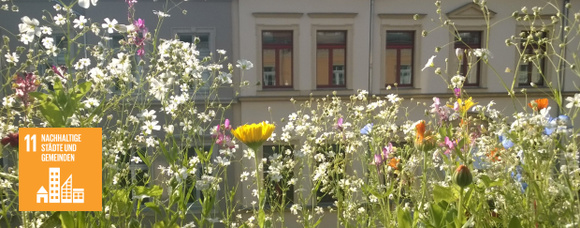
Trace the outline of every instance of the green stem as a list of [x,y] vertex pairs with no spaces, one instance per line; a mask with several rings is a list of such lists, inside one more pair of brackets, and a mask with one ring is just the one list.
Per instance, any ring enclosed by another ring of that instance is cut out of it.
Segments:
[[463,224],[463,215],[462,204],[464,188],[462,186],[460,192],[459,196],[459,200],[457,206],[458,213],[457,215],[456,226],[457,228],[461,228]]

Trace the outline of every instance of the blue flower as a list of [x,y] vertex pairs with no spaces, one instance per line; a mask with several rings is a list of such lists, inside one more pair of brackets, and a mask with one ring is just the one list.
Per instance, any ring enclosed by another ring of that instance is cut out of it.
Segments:
[[373,123],[368,123],[370,124],[365,125],[360,131],[361,134],[366,135],[370,134],[372,130],[373,126]]
[[499,140],[502,144],[503,146],[506,150],[514,146],[514,143],[509,139],[505,136],[503,135],[499,135]]
[[516,168],[516,173],[512,172],[511,175],[511,177],[515,179],[516,181],[520,182],[521,188],[521,192],[524,193],[527,188],[528,184],[522,180],[522,171],[523,169],[519,164]]
[[560,115],[556,118],[548,117],[548,121],[545,127],[544,132],[546,135],[550,135],[554,133],[554,132],[559,133],[566,133],[571,132],[573,126],[569,117],[565,115]]

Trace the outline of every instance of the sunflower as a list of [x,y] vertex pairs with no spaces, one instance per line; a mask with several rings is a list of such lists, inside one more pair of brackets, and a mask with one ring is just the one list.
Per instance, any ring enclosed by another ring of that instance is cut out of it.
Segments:
[[238,127],[231,131],[234,136],[249,147],[256,150],[270,137],[275,129],[275,125],[264,122],[259,123],[247,124]]

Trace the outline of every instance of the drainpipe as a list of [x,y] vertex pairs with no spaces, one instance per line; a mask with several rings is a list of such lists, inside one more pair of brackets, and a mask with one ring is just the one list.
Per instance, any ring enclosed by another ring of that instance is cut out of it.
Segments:
[[[569,0],[563,0],[563,4],[562,9],[564,14],[560,33],[561,41],[563,44],[567,43],[567,39],[564,34],[565,34],[565,27],[568,26],[569,13],[569,9],[565,6],[569,3]],[[559,99],[562,103],[563,101],[563,87],[565,80],[565,65],[564,61],[559,61],[558,86],[558,93]],[[566,46],[562,47],[565,48],[561,51],[563,59],[564,58],[566,58],[566,52],[567,48]],[[562,111],[560,107],[559,107],[557,111],[557,116],[558,114],[559,116]]]
[[369,3],[369,37],[368,41],[369,63],[368,68],[369,66],[368,73],[368,87],[369,95],[372,95],[372,91],[373,63],[373,53],[372,48],[373,44],[374,18],[374,0],[370,0]]

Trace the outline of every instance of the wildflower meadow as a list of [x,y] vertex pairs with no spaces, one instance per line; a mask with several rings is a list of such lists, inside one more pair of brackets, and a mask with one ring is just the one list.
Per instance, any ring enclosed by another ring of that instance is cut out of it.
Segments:
[[[580,94],[565,96],[556,84],[546,84],[545,98],[527,99],[524,91],[516,91],[517,72],[511,81],[502,81],[506,96],[512,98],[516,113],[506,113],[493,102],[483,103],[470,95],[470,86],[463,86],[470,76],[450,71],[450,66],[433,64],[443,54],[435,52],[432,58],[423,60],[424,71],[434,71],[448,87],[448,97],[432,97],[432,103],[409,107],[394,84],[386,96],[370,95],[364,90],[355,91],[349,96],[340,96],[330,90],[327,95],[291,100],[295,110],[281,119],[265,119],[261,122],[233,124],[227,116],[235,104],[239,91],[251,86],[244,78],[254,59],[230,60],[226,51],[219,49],[207,57],[200,57],[199,38],[186,42],[175,39],[160,39],[159,29],[167,17],[182,14],[169,8],[155,10],[158,22],[144,20],[136,16],[137,0],[127,0],[127,18],[107,18],[103,21],[93,21],[73,12],[75,7],[89,8],[101,3],[96,0],[63,1],[56,0],[53,8],[44,10],[42,15],[29,15],[19,18],[18,30],[4,34],[0,51],[2,86],[0,113],[0,131],[3,165],[0,175],[0,227],[292,227],[384,227],[580,227],[580,159],[577,117],[580,106]],[[18,207],[19,190],[18,129],[32,127],[102,128],[102,181],[102,199],[102,211],[20,211]],[[523,8],[504,20],[529,21],[528,33],[514,34],[505,44],[521,53],[518,61],[536,63],[543,57],[551,57],[554,69],[569,68],[579,76],[577,56],[566,58],[561,45],[578,46],[580,12],[571,12],[572,18],[565,18],[559,8],[548,24],[534,17],[551,5]],[[451,57],[471,67],[481,63],[497,74],[517,69],[497,69],[488,63],[495,50],[458,48]],[[426,28],[422,36],[429,36],[433,30],[457,31],[452,21],[439,16],[439,27]],[[19,10],[17,0],[1,1],[3,13]],[[561,34],[543,35],[547,26],[561,26],[567,20]],[[224,87],[234,91],[234,99],[224,99],[220,92]],[[485,1],[475,0],[487,19],[490,14]],[[422,119],[408,119],[410,110],[426,113]],[[96,36],[101,40],[93,44],[82,42],[85,36]],[[526,46],[545,48],[528,54]],[[251,191],[251,197],[240,196],[241,189]],[[122,39],[112,41],[111,34],[122,34]],[[65,35],[57,39],[50,35],[57,31]],[[52,65],[56,58],[63,59],[63,65]],[[569,42],[554,44],[565,36]],[[333,218],[332,226],[324,222],[326,218]],[[433,1],[438,10],[442,1]],[[16,39],[18,46],[8,45]],[[179,4],[168,0],[166,5]],[[106,45],[117,41],[119,46]]]

